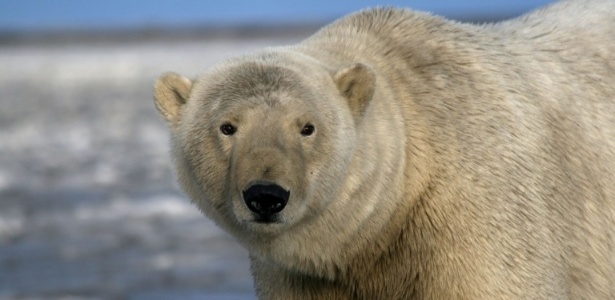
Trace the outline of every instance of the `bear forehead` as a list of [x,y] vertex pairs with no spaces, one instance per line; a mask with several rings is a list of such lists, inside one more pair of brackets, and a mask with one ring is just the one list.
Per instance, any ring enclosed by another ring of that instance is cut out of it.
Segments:
[[260,98],[264,97],[269,99],[274,98],[281,94],[300,95],[309,93],[309,89],[305,87],[300,76],[290,69],[274,65],[270,65],[254,62],[249,62],[229,67],[221,71],[221,74],[214,76],[215,80],[210,87],[207,93],[209,97],[221,99],[239,99]]

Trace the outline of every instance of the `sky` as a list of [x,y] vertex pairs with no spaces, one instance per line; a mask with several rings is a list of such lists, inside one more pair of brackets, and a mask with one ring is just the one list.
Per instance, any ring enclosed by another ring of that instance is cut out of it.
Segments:
[[321,22],[327,22],[353,11],[368,7],[383,6],[409,7],[417,10],[428,11],[451,18],[462,19],[470,17],[513,16],[547,4],[553,0],[526,0],[504,1],[482,0],[433,0],[429,1],[375,0],[345,0],[341,1],[327,0],[296,1],[284,0],[228,0],[222,1],[170,0],[0,0],[0,31],[38,31],[61,30],[117,29],[200,26],[232,26],[256,24],[279,24]]

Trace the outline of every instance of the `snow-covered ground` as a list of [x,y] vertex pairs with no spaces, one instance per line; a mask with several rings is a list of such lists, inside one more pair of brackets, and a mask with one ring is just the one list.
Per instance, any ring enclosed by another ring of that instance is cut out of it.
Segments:
[[153,39],[137,42],[89,42],[0,44],[0,299],[254,299],[254,294],[246,250],[204,217],[177,189],[170,167],[168,152],[168,129],[154,108],[151,94],[153,82],[160,73],[170,70],[193,76],[222,59],[268,46],[292,43],[306,36],[300,34],[281,37],[234,39],[217,38],[193,40],[185,39]]

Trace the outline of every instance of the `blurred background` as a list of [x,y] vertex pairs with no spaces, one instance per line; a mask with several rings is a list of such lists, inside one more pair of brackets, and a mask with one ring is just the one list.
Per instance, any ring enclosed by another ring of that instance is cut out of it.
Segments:
[[265,47],[294,43],[306,37],[323,25],[352,11],[373,6],[398,6],[433,12],[456,20],[480,23],[510,18],[550,2],[546,0],[500,1],[481,0],[403,1],[331,1],[317,0],[298,2],[275,0],[252,1],[130,0],[0,0],[0,299],[255,299],[246,251],[202,215],[177,189],[170,166],[167,127],[155,110],[151,94],[153,82],[161,72],[172,70],[191,77],[223,59]]

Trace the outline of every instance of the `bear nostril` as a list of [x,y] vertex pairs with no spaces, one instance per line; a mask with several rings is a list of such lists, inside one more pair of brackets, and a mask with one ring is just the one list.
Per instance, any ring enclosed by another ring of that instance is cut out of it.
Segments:
[[287,204],[290,194],[290,192],[275,184],[256,184],[251,186],[243,192],[244,201],[250,210],[262,216],[270,216],[283,210]]

